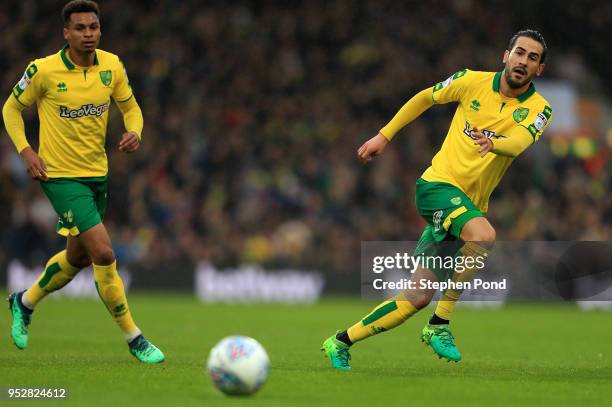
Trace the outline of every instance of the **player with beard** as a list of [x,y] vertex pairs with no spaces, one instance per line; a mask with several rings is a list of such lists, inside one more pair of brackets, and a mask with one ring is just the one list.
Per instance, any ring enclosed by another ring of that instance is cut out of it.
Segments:
[[[446,281],[461,282],[470,281],[491,250],[496,238],[495,230],[486,218],[489,197],[514,159],[537,141],[551,121],[552,110],[548,102],[536,92],[532,79],[544,71],[547,48],[543,36],[535,30],[521,30],[513,36],[503,56],[504,69],[500,72],[481,72],[465,69],[456,73],[444,81],[420,92],[407,102],[387,125],[358,149],[357,155],[365,164],[382,153],[388,143],[398,131],[418,117],[433,105],[454,102],[458,105],[446,137],[440,150],[434,157],[431,165],[416,182],[416,207],[420,214],[428,223],[417,245],[415,256],[441,256],[445,253],[472,259],[461,272],[442,267],[418,268],[411,277],[420,287],[419,281]],[[345,330],[336,333],[324,342],[322,349],[330,359],[333,368],[349,370],[349,347],[361,340],[396,327],[430,303],[435,290],[415,288],[406,290],[379,305],[363,318]],[[455,344],[449,325],[453,309],[461,294],[461,290],[449,289],[443,293],[429,322],[422,331],[421,339],[441,358],[458,362],[462,356]]]

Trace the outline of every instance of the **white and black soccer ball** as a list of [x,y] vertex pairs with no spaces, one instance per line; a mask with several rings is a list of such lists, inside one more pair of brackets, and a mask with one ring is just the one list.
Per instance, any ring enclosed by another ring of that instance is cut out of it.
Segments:
[[210,352],[207,363],[207,369],[213,383],[219,390],[228,395],[251,395],[260,389],[266,383],[269,373],[269,358],[266,351],[260,343],[252,338],[244,336],[230,336],[221,340]]

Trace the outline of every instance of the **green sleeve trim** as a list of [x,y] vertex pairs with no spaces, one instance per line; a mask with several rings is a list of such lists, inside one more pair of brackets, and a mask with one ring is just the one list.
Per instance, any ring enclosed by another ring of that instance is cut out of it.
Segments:
[[38,69],[35,63],[33,63],[27,68],[26,72],[26,76],[27,75],[29,79],[32,79],[34,75],[38,72]]
[[453,75],[453,80],[457,79],[463,76],[467,73],[467,68],[466,68],[462,70],[457,72]]
[[532,137],[533,141],[533,143],[535,143],[537,134],[538,132],[534,125],[532,124],[527,127],[523,125],[520,125],[520,126],[528,131]]
[[25,107],[29,107],[30,106],[26,105],[19,100],[17,96],[13,91],[12,94],[14,96],[18,103]]
[[465,76],[468,71],[468,69],[466,68],[462,70],[455,73],[450,77],[443,81],[436,83],[433,87],[433,93],[442,90],[445,86],[449,85],[455,80],[464,76]]
[[118,103],[124,103],[130,100],[134,95],[132,93],[129,97],[123,100],[117,100]]
[[549,106],[545,106],[543,112],[542,112],[548,121],[548,118],[549,120],[552,114],[552,108]]

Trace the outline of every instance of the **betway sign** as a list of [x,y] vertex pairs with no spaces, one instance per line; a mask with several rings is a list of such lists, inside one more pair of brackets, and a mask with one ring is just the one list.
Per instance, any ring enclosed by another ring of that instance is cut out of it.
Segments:
[[267,271],[257,266],[246,265],[235,269],[216,270],[209,262],[202,262],[197,266],[195,280],[195,291],[198,298],[205,302],[267,302],[306,303],[318,300],[322,292],[324,284],[324,279],[318,272],[293,270],[283,270]]

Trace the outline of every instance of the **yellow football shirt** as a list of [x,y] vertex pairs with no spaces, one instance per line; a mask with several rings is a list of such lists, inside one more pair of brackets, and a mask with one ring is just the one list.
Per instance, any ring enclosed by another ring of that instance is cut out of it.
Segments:
[[13,94],[19,103],[27,107],[36,102],[40,122],[39,143],[39,155],[46,164],[49,178],[74,177],[93,177],[106,175],[108,170],[105,146],[107,123],[111,97],[117,102],[129,101],[133,96],[124,67],[117,55],[101,50],[96,50],[94,65],[89,67],[81,67],[72,63],[65,47],[57,53],[31,62],[20,81],[13,89]]
[[[433,158],[431,166],[423,173],[422,178],[428,181],[447,182],[460,188],[482,212],[487,212],[489,197],[516,156],[538,140],[544,130],[552,121],[552,110],[548,102],[537,93],[533,83],[524,94],[517,98],[507,98],[499,92],[502,72],[478,72],[465,69],[431,88],[433,103],[438,104],[457,102],[458,105],[446,137],[440,150]],[[493,141],[493,152],[481,158],[470,132],[475,127]]]

